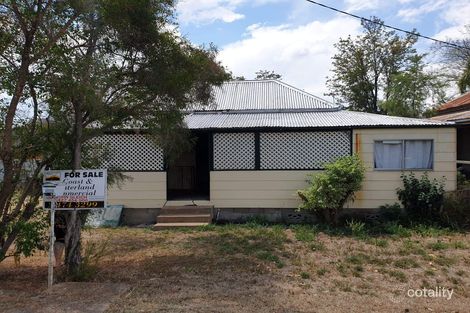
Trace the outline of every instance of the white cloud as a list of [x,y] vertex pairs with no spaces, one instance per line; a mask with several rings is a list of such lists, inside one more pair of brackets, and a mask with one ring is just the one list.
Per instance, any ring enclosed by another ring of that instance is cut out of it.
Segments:
[[357,34],[360,30],[360,22],[354,19],[339,17],[326,22],[315,21],[301,26],[282,25],[278,26],[267,26],[253,25],[247,28],[246,38],[223,47],[218,58],[237,76],[242,75],[249,79],[254,77],[254,73],[260,69],[273,70],[282,75],[284,81],[320,96],[327,92],[326,85],[326,77],[329,73],[331,65],[331,58],[335,51],[333,44],[337,42],[339,38]]
[[423,3],[417,7],[412,7],[404,9],[399,10],[397,15],[405,21],[414,22],[424,15],[444,8],[448,2],[447,0],[428,0]]
[[380,4],[381,3],[377,0],[345,0],[346,10],[346,11],[350,12],[368,10],[373,10],[378,8]]
[[448,27],[442,30],[434,36],[440,40],[448,39],[461,39],[468,35],[468,32],[465,36],[464,30],[464,26],[470,24],[468,17],[470,16],[470,2],[467,0],[455,0],[451,2],[446,8],[440,15],[443,21],[445,21],[448,25]]
[[237,7],[245,1],[243,0],[200,0],[196,1],[192,0],[180,0],[177,4],[176,8],[180,22],[184,24],[193,23],[198,24],[211,23],[220,20],[227,23],[230,23],[244,18],[244,15],[236,12]]
[[226,23],[230,23],[244,18],[245,16],[237,11],[239,10],[242,5],[249,4],[253,6],[260,6],[280,2],[284,2],[288,0],[209,0],[179,0],[176,7],[178,15],[179,21],[184,24],[194,23],[195,24],[209,24],[218,21],[222,21]]

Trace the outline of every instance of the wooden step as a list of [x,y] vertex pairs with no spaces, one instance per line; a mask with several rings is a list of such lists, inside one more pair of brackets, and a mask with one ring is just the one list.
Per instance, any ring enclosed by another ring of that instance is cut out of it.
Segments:
[[167,214],[161,214],[157,216],[157,223],[178,223],[191,222],[189,223],[198,222],[202,222],[209,223],[213,220],[211,214],[176,214],[171,215]]
[[176,228],[182,227],[184,228],[188,227],[190,228],[195,227],[199,227],[208,225],[210,223],[204,223],[198,222],[196,223],[158,223],[153,226],[153,230],[162,230]]

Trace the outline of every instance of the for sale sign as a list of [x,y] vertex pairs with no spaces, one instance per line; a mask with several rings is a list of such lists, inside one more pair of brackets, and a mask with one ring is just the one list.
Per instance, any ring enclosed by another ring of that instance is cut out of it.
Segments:
[[45,208],[50,207],[50,201],[54,200],[56,209],[81,209],[106,208],[107,184],[107,169],[94,169],[92,170],[70,170],[44,171],[43,193]]

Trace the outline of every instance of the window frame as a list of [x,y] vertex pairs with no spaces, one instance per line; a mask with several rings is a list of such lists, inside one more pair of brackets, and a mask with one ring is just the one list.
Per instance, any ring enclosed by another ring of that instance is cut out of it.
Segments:
[[[426,138],[415,138],[411,139],[378,139],[374,140],[373,145],[374,143],[373,152],[373,167],[374,171],[388,171],[392,172],[403,171],[434,171],[435,159],[435,146],[434,139]],[[405,168],[406,145],[406,141],[431,141],[432,164],[431,168]],[[402,155],[401,168],[377,168],[375,163],[376,147],[376,143],[382,143],[385,141],[400,141],[402,146]]]

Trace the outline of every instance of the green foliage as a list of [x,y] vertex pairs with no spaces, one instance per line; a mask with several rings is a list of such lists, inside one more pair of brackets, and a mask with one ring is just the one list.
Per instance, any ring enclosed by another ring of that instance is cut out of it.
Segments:
[[415,221],[438,221],[440,218],[440,212],[444,199],[444,182],[436,179],[430,180],[426,172],[418,179],[414,173],[409,174],[402,174],[403,188],[399,188],[397,192],[398,197],[408,216]]
[[361,238],[365,237],[367,234],[366,226],[364,222],[357,221],[353,220],[351,220],[347,222],[347,226],[351,232],[351,233],[354,237]]
[[379,214],[381,222],[394,221],[398,221],[402,219],[403,217],[403,211],[399,203],[395,203],[391,205],[389,204],[383,205],[379,207]]
[[337,52],[333,58],[333,74],[328,79],[327,83],[332,95],[340,103],[347,104],[353,110],[375,113],[379,112],[379,102],[381,93],[387,100],[388,96],[387,88],[390,86],[393,76],[407,69],[411,58],[418,55],[413,47],[417,39],[415,35],[408,35],[403,38],[399,37],[395,31],[389,31],[380,19],[373,17],[373,22],[363,20],[362,25],[365,33],[354,38],[341,39],[335,46]]
[[426,101],[431,96],[434,103],[442,103],[446,100],[444,91],[445,85],[437,75],[424,71],[424,64],[423,59],[424,55],[415,55],[410,57],[409,66],[404,70],[391,75],[389,84],[385,87],[385,91],[388,96],[380,105],[381,109],[389,115],[411,117],[422,117],[426,109]]
[[[38,250],[46,250],[48,245],[44,245],[48,237],[47,232],[48,228],[47,215],[40,211],[36,211],[35,215],[30,220],[26,221],[21,219],[16,222],[9,225],[8,233],[16,233],[15,245],[11,255],[6,255],[3,257],[13,256],[17,262],[22,257],[28,257]],[[0,261],[2,258],[0,255]]]
[[319,217],[324,219],[328,224],[337,224],[338,214],[346,202],[354,199],[354,193],[360,190],[365,173],[365,168],[363,163],[357,155],[340,158],[333,162],[325,165],[325,172],[311,175],[310,185],[307,189],[298,191],[298,194],[304,203],[298,209],[303,210],[312,211],[318,213]]
[[273,71],[265,70],[260,70],[255,73],[256,75],[255,79],[258,80],[278,80],[282,79],[282,75],[278,74]]
[[314,241],[316,236],[317,230],[314,226],[308,225],[295,225],[290,228],[294,231],[295,237],[296,239],[303,242],[312,242]]

